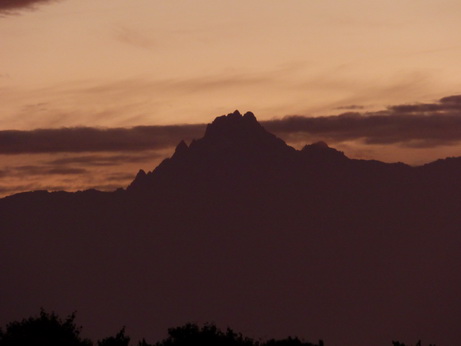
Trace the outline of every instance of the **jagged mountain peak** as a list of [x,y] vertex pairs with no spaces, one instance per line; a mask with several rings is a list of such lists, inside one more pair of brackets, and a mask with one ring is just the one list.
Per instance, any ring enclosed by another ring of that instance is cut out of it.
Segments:
[[141,187],[145,184],[148,179],[148,176],[146,172],[142,169],[140,169],[137,174],[135,178],[131,184],[130,183],[131,188],[135,188]]
[[[359,167],[375,167],[377,163],[369,161],[357,162],[348,158],[343,152],[330,147],[325,142],[321,141],[306,145],[300,150],[295,149],[273,134],[267,131],[257,120],[253,113],[248,112],[243,115],[237,110],[232,113],[215,118],[213,122],[208,125],[203,138],[195,139],[188,146],[183,140],[178,144],[173,155],[165,160],[151,172],[139,174],[128,188],[138,190],[163,188],[169,184],[175,185],[180,184],[197,185],[199,181],[205,184],[212,181],[222,184],[229,181],[242,182],[241,187],[253,179],[269,180],[273,183],[291,179],[309,176],[313,179],[324,179],[341,171],[343,175],[355,176],[350,172]],[[387,171],[395,168],[384,163],[378,167],[386,167]]]
[[236,155],[239,154],[246,155],[250,153],[266,155],[271,152],[290,151],[295,150],[290,147],[282,140],[264,129],[258,121],[252,112],[247,112],[243,115],[237,110],[232,113],[218,117],[211,123],[207,127],[203,138],[192,141],[189,147],[189,152],[191,151],[196,154],[200,151],[203,155],[206,152],[223,154],[232,152]]
[[140,187],[149,181],[153,182],[156,179],[172,178],[180,175],[190,176],[194,171],[196,176],[217,174],[223,170],[227,172],[234,171],[238,174],[246,170],[255,170],[255,167],[270,166],[276,161],[285,160],[297,151],[282,140],[262,127],[252,112],[247,112],[243,115],[237,110],[232,113],[220,116],[207,126],[204,136],[199,139],[193,139],[189,146],[183,141],[178,144],[172,157],[164,160],[159,166],[145,176],[139,174],[129,188]]
[[186,141],[182,140],[181,141],[176,147],[174,154],[174,156],[180,156],[184,154],[188,151],[189,147],[188,146],[185,142]]
[[229,137],[240,137],[252,134],[266,132],[258,122],[252,112],[246,112],[243,116],[237,109],[234,112],[227,115],[223,115],[216,118],[212,123],[207,126],[204,138]]

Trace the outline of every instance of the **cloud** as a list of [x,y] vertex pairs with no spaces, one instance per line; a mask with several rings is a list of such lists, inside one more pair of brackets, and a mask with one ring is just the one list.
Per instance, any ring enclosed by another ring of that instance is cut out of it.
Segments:
[[444,145],[452,145],[461,141],[461,94],[445,97],[434,103],[408,104],[390,106],[386,109],[381,111],[364,113],[354,112],[349,112],[338,115],[322,117],[289,116],[282,119],[267,121],[263,123],[266,128],[289,141],[299,141],[308,139],[312,141],[322,139],[328,142],[342,142],[354,140],[360,140],[367,144],[397,144],[402,146],[426,148]]
[[[0,171],[0,196],[30,190],[44,189],[76,191],[95,187],[106,191],[128,186],[139,169],[152,169],[164,158],[171,155],[176,145],[183,139],[187,141],[202,137],[205,131],[206,124],[163,126],[140,126],[129,128],[99,128],[81,127],[20,131],[14,130],[0,131],[0,153],[2,160]],[[350,157],[379,159],[391,162],[397,156],[400,161],[424,162],[441,157],[449,152],[452,157],[458,155],[456,144],[461,143],[461,94],[442,98],[438,102],[394,105],[377,112],[361,112],[355,111],[324,117],[293,116],[261,122],[264,127],[292,145],[307,144],[321,139],[345,152]],[[377,144],[372,147],[365,144]]]
[[335,108],[338,110],[355,110],[364,109],[364,106],[358,105],[347,105],[349,106],[343,106]]
[[48,165],[38,165],[27,165],[12,167],[6,169],[0,170],[0,178],[10,178],[12,177],[17,178],[37,176],[44,176],[57,175],[61,176],[72,175],[79,175],[84,174],[89,172],[85,168],[68,167],[55,167]]
[[146,151],[145,154],[141,153],[132,153],[125,155],[92,155],[74,156],[62,158],[51,160],[46,162],[47,164],[56,166],[77,165],[82,165],[94,167],[116,166],[121,164],[132,163],[143,163],[149,160],[161,159],[164,156],[154,151]]
[[0,13],[7,14],[12,14],[24,9],[34,9],[38,5],[59,1],[57,0],[7,0],[5,1],[0,1]]
[[[319,140],[324,140],[329,143],[335,143],[358,140],[368,144],[395,144],[407,147],[429,148],[444,145],[452,145],[461,141],[461,95],[445,97],[434,103],[406,104],[390,106],[385,110],[374,112],[350,112],[323,117],[290,116],[280,119],[260,121],[264,127],[290,143],[299,142],[309,143]],[[206,124],[183,125],[153,126],[139,126],[131,128],[95,128],[85,127],[50,129],[40,129],[27,131],[11,130],[0,131],[0,154],[53,153],[66,152],[73,153],[130,152],[129,156],[120,154],[109,156],[90,155],[68,158],[61,158],[51,163],[55,165],[73,164],[84,164],[90,166],[105,166],[129,162],[143,162],[146,158],[131,154],[150,151],[149,157],[153,157],[153,151],[165,150],[174,147],[182,140],[189,141],[203,136]]]
[[[4,196],[26,191],[33,191],[38,189],[36,184],[21,184],[19,185],[0,185],[0,196]],[[56,190],[60,190],[58,189],[53,189]]]
[[158,151],[151,150],[139,152],[128,152],[117,154],[105,152],[88,154],[74,153],[57,153],[10,155],[2,155],[2,167],[0,167],[0,197],[15,193],[33,190],[46,190],[53,191],[58,190],[75,191],[95,188],[105,191],[113,191],[119,188],[124,188],[132,182],[140,168],[147,170],[151,169],[159,164],[162,159],[171,154],[169,150]]
[[66,167],[60,168],[43,166],[28,165],[24,166],[18,166],[11,170],[17,175],[25,175],[29,176],[34,175],[71,175],[82,174],[87,173],[87,170],[80,168],[70,168]]
[[[121,182],[122,182],[125,186],[127,181],[133,181],[134,177],[134,175],[133,174],[123,173],[112,173],[114,174],[110,174],[107,176],[105,178],[106,181]],[[116,188],[119,188],[120,186],[121,185],[117,185]]]
[[[147,73],[129,78],[117,78],[103,82],[90,80],[72,80],[41,88],[24,90],[12,87],[5,87],[2,91],[4,101],[1,106],[6,110],[0,120],[0,128],[26,130],[44,128],[99,126],[110,127],[124,127],[151,124],[170,124],[172,119],[179,123],[191,123],[203,118],[204,114],[218,115],[226,113],[236,108],[256,111],[259,115],[263,110],[274,109],[276,101],[267,97],[267,88],[285,89],[286,83],[281,76],[284,70],[255,72],[249,71],[226,71],[219,73],[196,76],[161,78],[157,75]],[[280,117],[292,108],[278,104],[277,113]],[[229,96],[234,92],[239,94],[238,98]],[[202,96],[206,96],[207,102],[203,102]]]
[[156,41],[144,33],[134,29],[123,26],[120,26],[115,29],[114,33],[115,39],[122,43],[130,45],[136,47],[146,49],[154,48],[156,45]]
[[154,168],[165,158],[171,155],[174,148],[157,150],[130,151],[116,152],[92,152],[88,153],[74,152],[56,152],[31,154],[29,153],[13,155],[0,155],[2,164],[0,168],[0,197],[7,195],[30,190],[58,190],[75,191],[96,188],[106,191],[112,191],[118,188],[124,188],[130,184],[140,169],[149,170]]
[[10,130],[0,131],[0,154],[9,154],[40,153],[74,152],[106,152],[158,150],[176,146],[183,139],[187,141],[203,136],[205,125],[193,125],[151,126],[141,126],[130,128],[113,128],[107,129],[83,127],[76,128],[42,129],[28,131]]

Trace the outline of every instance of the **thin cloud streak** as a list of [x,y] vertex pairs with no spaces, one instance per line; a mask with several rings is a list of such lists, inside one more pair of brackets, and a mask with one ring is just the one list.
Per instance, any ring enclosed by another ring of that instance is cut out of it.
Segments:
[[141,32],[134,29],[122,26],[118,26],[114,31],[114,36],[116,40],[122,43],[135,47],[145,49],[150,49],[156,47],[156,42],[152,38],[145,34]]
[[66,167],[55,167],[48,165],[41,165],[39,163],[32,165],[27,165],[12,167],[2,170],[0,170],[0,178],[5,179],[21,179],[25,178],[29,180],[36,179],[33,177],[42,177],[46,176],[48,177],[52,175],[57,176],[76,176],[76,177],[91,173],[91,172],[84,168]]
[[27,165],[25,166],[20,166],[13,169],[14,173],[19,176],[24,175],[28,176],[35,175],[75,175],[87,173],[87,170],[79,168],[67,168],[69,167],[59,168],[49,167],[43,166]]
[[[39,189],[37,185],[32,183],[31,184],[15,185],[0,185],[0,196],[5,196],[27,191],[32,191],[37,190]],[[62,190],[64,189],[61,187],[55,187],[52,189],[50,187],[50,190]]]
[[148,151],[143,154],[136,154],[132,153],[125,155],[92,155],[76,156],[61,158],[53,160],[47,161],[46,164],[54,166],[80,165],[84,165],[88,167],[97,167],[116,166],[121,164],[134,163],[143,163],[149,160],[161,159],[164,156],[157,152]]
[[[78,127],[90,126],[95,127],[129,127],[141,125],[168,125],[173,118],[179,123],[194,123],[208,121],[208,117],[203,117],[211,110],[214,114],[225,113],[236,108],[249,109],[260,114],[266,109],[277,107],[282,110],[276,114],[281,116],[291,111],[286,100],[283,105],[265,97],[269,90],[279,93],[281,89],[286,89],[290,83],[285,79],[291,76],[295,67],[283,66],[276,69],[259,72],[250,71],[212,73],[207,75],[193,76],[188,75],[164,77],[147,73],[136,77],[107,79],[103,82],[75,79],[68,82],[59,83],[41,88],[24,90],[9,87],[4,90],[5,102],[2,106],[5,114],[0,123],[0,129],[30,130],[39,128]],[[205,103],[201,100],[204,96],[209,102]],[[298,103],[293,99],[291,104]],[[234,94],[239,96],[229,97]]]
[[14,14],[18,12],[18,10],[29,9],[35,9],[37,5],[40,5],[55,2],[60,0],[6,0],[8,1],[2,0],[4,1],[0,1],[0,14]]
[[121,153],[105,152],[85,154],[77,153],[50,153],[32,154],[2,155],[2,161],[5,168],[0,169],[0,196],[31,190],[56,190],[59,186],[61,190],[72,191],[85,190],[95,188],[105,191],[112,191],[118,188],[124,188],[131,183],[139,169],[151,170],[163,159],[170,155],[172,148],[164,150],[149,150],[137,152],[132,151]]

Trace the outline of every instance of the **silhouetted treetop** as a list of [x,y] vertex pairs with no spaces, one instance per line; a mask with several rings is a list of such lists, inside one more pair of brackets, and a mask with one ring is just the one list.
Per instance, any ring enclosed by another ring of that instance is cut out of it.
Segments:
[[[214,324],[206,324],[201,327],[195,324],[190,324],[190,323],[183,326],[169,329],[168,332],[169,336],[165,339],[155,344],[155,346],[193,346],[197,345],[204,346],[213,346],[217,345],[222,346],[324,346],[323,341],[319,341],[319,344],[314,344],[309,342],[305,342],[296,337],[296,338],[288,337],[290,338],[276,340],[275,338],[267,341],[259,341],[246,337],[239,333],[234,332],[232,329],[228,328],[225,332],[216,327]],[[145,341],[143,345],[147,346]]]
[[80,333],[82,329],[75,324],[75,313],[68,316],[63,320],[53,312],[49,314],[42,309],[38,317],[32,317],[18,321],[11,322],[6,325],[6,330],[0,334],[0,346],[88,346],[92,345],[90,340],[81,338]]
[[[5,333],[0,328],[0,346],[92,346],[93,342],[88,339],[83,339],[80,335],[82,327],[75,326],[75,312],[63,320],[54,313],[48,313],[41,309],[39,316],[7,323]],[[229,328],[224,331],[213,324],[205,324],[201,326],[193,323],[188,323],[181,326],[168,328],[168,337],[151,345],[143,338],[136,346],[325,346],[322,339],[315,343],[307,342],[297,337],[289,337],[282,339],[256,340],[242,335]],[[129,346],[131,337],[127,336],[124,327],[114,336],[107,337],[97,342],[97,346]],[[392,341],[392,346],[411,346],[397,341]],[[423,346],[420,340],[413,346]],[[432,343],[428,346],[437,346]]]
[[125,327],[124,327],[114,336],[108,337],[98,341],[98,346],[128,346],[130,341],[130,337],[126,336],[125,333]]
[[[414,346],[412,345],[411,345],[399,342],[400,341],[392,341],[393,346]],[[422,342],[421,341],[420,339],[419,341],[418,341],[413,345],[416,346],[423,346]],[[427,346],[437,346],[434,344],[430,344]]]
[[228,346],[252,346],[255,344],[253,340],[242,336],[241,334],[236,333],[228,327],[225,333],[212,324],[207,324],[201,327],[195,324],[187,324],[180,327],[170,328],[168,331],[168,337],[162,341],[155,343],[156,346],[190,346],[194,345],[211,346],[217,345]]

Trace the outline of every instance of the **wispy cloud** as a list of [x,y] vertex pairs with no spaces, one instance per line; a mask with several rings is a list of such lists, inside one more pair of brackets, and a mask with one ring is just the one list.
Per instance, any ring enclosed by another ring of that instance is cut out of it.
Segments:
[[39,166],[31,165],[27,165],[25,166],[20,166],[16,167],[12,170],[15,175],[19,176],[24,174],[28,176],[35,175],[71,175],[82,174],[87,173],[87,170],[80,168],[58,167],[60,168],[54,167]]
[[61,0],[4,0],[0,1],[0,14],[14,14],[21,10],[28,9],[34,9],[39,5],[55,2]]
[[[0,196],[5,196],[10,195],[16,193],[27,191],[32,191],[40,189],[40,187],[33,183],[29,184],[9,185],[0,185]],[[56,187],[52,189],[50,187],[50,190],[62,190],[62,188]]]
[[[237,107],[254,110],[252,91],[259,90],[260,86],[273,83],[272,77],[249,73],[217,73],[219,74],[196,77],[175,78],[163,78],[157,79],[151,76],[144,76],[101,82],[86,80],[76,80],[33,90],[18,90],[14,88],[7,88],[3,91],[5,102],[1,105],[5,112],[0,121],[0,129],[24,129],[70,127],[84,126],[89,123],[94,127],[101,126],[120,127],[153,124],[168,124],[172,118],[181,123],[189,123],[201,118],[211,110],[211,115],[219,115]],[[245,95],[233,98],[228,96],[237,91]],[[202,97],[210,101],[204,103]]]
[[146,49],[154,48],[156,45],[156,41],[148,35],[136,29],[125,26],[117,26],[114,31],[114,36],[116,40],[122,43],[130,45],[136,47]]
[[46,164],[54,166],[80,165],[84,165],[88,167],[102,167],[113,166],[130,163],[143,163],[150,160],[150,161],[163,158],[163,155],[155,152],[155,149],[154,152],[148,151],[144,154],[139,152],[126,154],[114,155],[108,155],[105,153],[104,155],[92,154],[93,155],[74,156],[62,158],[46,161]]
[[1,155],[2,166],[0,170],[0,196],[26,191],[37,190],[47,190],[51,191],[58,190],[74,191],[95,188],[106,191],[110,191],[128,186],[135,176],[139,169],[150,170],[157,166],[161,160],[170,155],[172,150],[152,150],[118,153],[109,152],[79,153],[62,153],[58,152],[35,154]]
[[335,108],[338,110],[357,110],[364,109],[364,106],[358,105],[350,105],[346,106],[342,106]]

